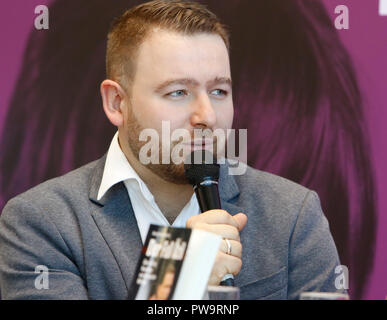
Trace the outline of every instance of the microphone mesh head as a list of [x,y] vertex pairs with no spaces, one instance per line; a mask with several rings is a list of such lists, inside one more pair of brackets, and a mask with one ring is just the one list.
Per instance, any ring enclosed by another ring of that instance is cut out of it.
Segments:
[[193,185],[199,184],[200,183],[207,179],[209,179],[217,181],[219,178],[219,171],[220,167],[215,156],[210,152],[206,150],[196,150],[191,153],[186,159],[184,166],[185,170],[185,175],[189,182]]

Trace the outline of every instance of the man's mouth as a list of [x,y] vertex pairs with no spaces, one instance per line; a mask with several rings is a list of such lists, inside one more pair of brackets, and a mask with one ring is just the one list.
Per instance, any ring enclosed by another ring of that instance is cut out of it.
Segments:
[[190,148],[191,151],[202,150],[208,150],[212,152],[213,150],[213,141],[211,140],[196,140],[198,141],[193,141],[190,143],[183,144],[184,147],[189,148]]

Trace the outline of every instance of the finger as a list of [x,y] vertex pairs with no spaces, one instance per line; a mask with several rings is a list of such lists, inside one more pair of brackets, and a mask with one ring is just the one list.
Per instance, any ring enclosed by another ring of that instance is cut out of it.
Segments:
[[235,276],[240,272],[242,265],[242,261],[240,258],[232,256],[233,255],[228,255],[222,252],[219,252],[219,256],[218,260],[219,262],[219,266],[223,269],[221,273],[221,278],[222,278],[227,274],[231,274]]
[[[238,241],[228,239],[230,243],[231,247],[231,250],[230,255],[240,258],[242,257],[242,246],[240,242]],[[227,254],[228,246],[226,240],[222,240],[221,242],[220,249],[222,252]]]
[[240,237],[239,232],[237,228],[229,225],[223,224],[214,224],[200,223],[196,223],[194,227],[195,229],[199,229],[219,235],[223,238],[224,238],[241,242],[240,241]]
[[225,254],[223,252],[219,251],[216,257],[215,263],[211,273],[208,285],[218,285],[225,275],[230,274],[236,275],[240,272],[242,265],[242,260],[236,257]]
[[198,215],[192,217],[188,219],[187,224],[186,224],[188,228],[192,228],[197,223],[204,222],[208,224],[227,224],[233,226],[237,229],[239,227],[238,220],[235,220],[232,215],[227,212],[228,211],[216,209],[218,210],[210,210]]
[[237,227],[240,232],[243,228],[244,228],[246,224],[248,219],[246,215],[242,213],[239,213],[235,215],[234,214],[233,218],[235,222],[239,225]]

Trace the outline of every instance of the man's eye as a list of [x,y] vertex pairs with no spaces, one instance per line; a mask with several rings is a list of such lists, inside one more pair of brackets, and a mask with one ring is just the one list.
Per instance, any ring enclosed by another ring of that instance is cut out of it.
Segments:
[[213,94],[215,91],[215,95],[220,96],[227,96],[228,92],[224,90],[220,89],[215,89],[217,90],[213,90],[212,92]]
[[167,96],[173,97],[174,98],[181,97],[187,94],[188,93],[184,90],[177,90],[173,92],[167,94]]

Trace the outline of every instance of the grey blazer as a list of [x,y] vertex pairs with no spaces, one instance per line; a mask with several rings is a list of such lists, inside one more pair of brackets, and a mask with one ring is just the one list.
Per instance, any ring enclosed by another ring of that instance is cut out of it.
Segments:
[[[102,177],[106,156],[65,175],[45,182],[10,200],[4,208],[0,220],[0,287],[2,299],[126,299],[131,292],[131,285],[142,245],[136,220],[127,191],[123,183],[119,183],[110,189],[101,200],[96,199]],[[243,212],[248,216],[248,223],[241,233],[241,241],[243,246],[242,269],[235,279],[235,284],[241,288],[241,299],[297,299],[302,291],[324,291],[335,292],[335,267],[340,264],[336,248],[316,193],[283,178],[248,167],[246,174],[239,176],[227,175],[228,165],[221,165],[219,190],[223,208],[232,214]],[[46,266],[48,270],[48,289],[34,286],[38,275],[35,271],[38,265]]]

